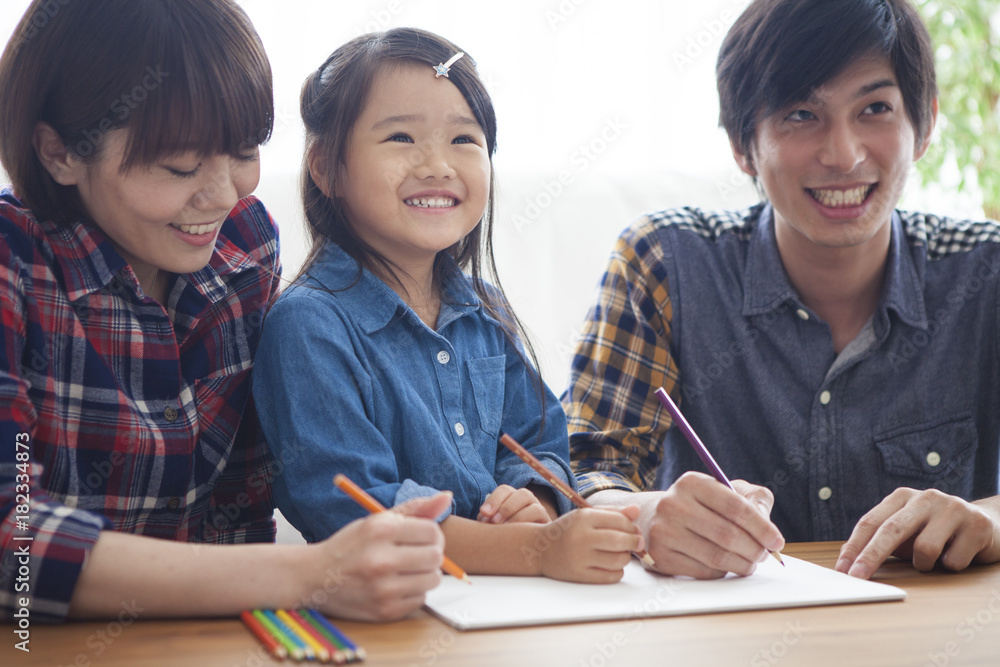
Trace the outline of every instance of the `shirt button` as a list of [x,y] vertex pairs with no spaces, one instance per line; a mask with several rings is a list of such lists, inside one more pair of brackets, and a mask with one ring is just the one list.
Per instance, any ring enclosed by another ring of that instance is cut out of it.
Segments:
[[176,509],[180,506],[181,502],[178,497],[170,497],[167,503],[167,507],[172,510]]
[[167,421],[172,423],[177,420],[178,416],[178,410],[171,406],[167,406],[164,411],[164,417]]
[[443,351],[438,352],[437,357],[438,362],[443,365],[447,364],[450,360],[450,355],[447,351],[441,350]]
[[820,499],[825,501],[830,499],[832,496],[832,488],[825,486],[818,490],[818,496]]
[[941,457],[939,453],[933,451],[927,454],[926,459],[927,464],[932,467],[937,467],[941,462]]
[[805,310],[801,308],[797,310],[797,315],[803,320],[808,320],[809,318],[809,313]]
[[464,435],[465,431],[463,424],[459,422],[454,425],[454,429],[456,433],[460,437]]
[[830,403],[831,397],[831,393],[825,389],[820,395],[819,398],[821,405],[826,405]]

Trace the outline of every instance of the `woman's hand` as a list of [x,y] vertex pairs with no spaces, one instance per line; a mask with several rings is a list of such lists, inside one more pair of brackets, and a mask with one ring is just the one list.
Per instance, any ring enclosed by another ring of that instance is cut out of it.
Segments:
[[378,621],[398,619],[420,608],[426,592],[439,584],[444,550],[444,536],[434,519],[447,509],[451,502],[451,494],[443,493],[432,497],[414,499],[387,511],[354,521],[315,547],[322,550],[320,570],[312,599],[325,598],[325,603],[319,605],[326,614],[342,618]]

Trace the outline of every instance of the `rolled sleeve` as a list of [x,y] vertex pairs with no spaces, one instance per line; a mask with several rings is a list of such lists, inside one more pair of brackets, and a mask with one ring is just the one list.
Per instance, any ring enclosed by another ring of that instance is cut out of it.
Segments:
[[[18,610],[26,607],[31,619],[48,623],[64,621],[69,611],[70,602],[78,579],[88,556],[102,530],[112,528],[111,521],[89,512],[66,507],[49,499],[35,481],[41,479],[42,467],[31,463],[28,473],[20,473],[15,463],[9,461],[0,462],[0,503],[4,517],[0,527],[0,613],[5,621],[10,622]],[[25,515],[17,510],[22,490],[17,481],[18,474],[26,475],[32,480],[29,484],[30,502]]]
[[[427,486],[421,485],[410,479],[406,479],[400,485],[396,493],[394,505],[398,505],[417,498],[423,498],[434,496],[441,491]],[[450,516],[453,512],[454,502],[447,509],[435,518],[438,523],[442,522]]]
[[677,365],[670,351],[671,304],[661,249],[654,240],[641,236],[642,224],[627,231],[619,240],[601,282],[597,299],[587,316],[572,364],[570,384],[561,400],[567,415],[572,464],[584,496],[608,489],[635,491],[653,489],[663,457],[662,444],[671,420],[653,394],[661,386],[674,395],[678,378]]

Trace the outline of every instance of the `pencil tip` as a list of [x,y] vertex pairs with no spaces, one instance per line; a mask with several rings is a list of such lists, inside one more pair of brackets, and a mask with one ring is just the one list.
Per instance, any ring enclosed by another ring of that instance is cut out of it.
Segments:
[[641,560],[646,566],[651,567],[655,567],[655,562],[647,552],[641,558]]
[[467,584],[471,585],[472,581],[471,580],[467,574],[463,574],[461,578],[461,580]]

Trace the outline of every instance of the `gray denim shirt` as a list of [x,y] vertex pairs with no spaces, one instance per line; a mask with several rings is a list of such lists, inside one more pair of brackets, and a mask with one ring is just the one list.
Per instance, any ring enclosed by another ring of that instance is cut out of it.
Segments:
[[[830,328],[802,303],[785,274],[775,241],[770,205],[760,205],[742,217],[720,218],[689,210],[662,213],[650,242],[661,244],[673,309],[671,350],[680,374],[682,410],[729,476],[768,486],[777,497],[772,517],[789,541],[846,539],[859,518],[897,487],[932,488],[970,500],[997,495],[1000,423],[1000,226],[992,222],[960,222],[917,213],[894,212],[883,297],[874,315],[858,337],[838,355],[834,352]],[[676,427],[668,429],[658,483],[662,489],[687,470],[704,469]]]

